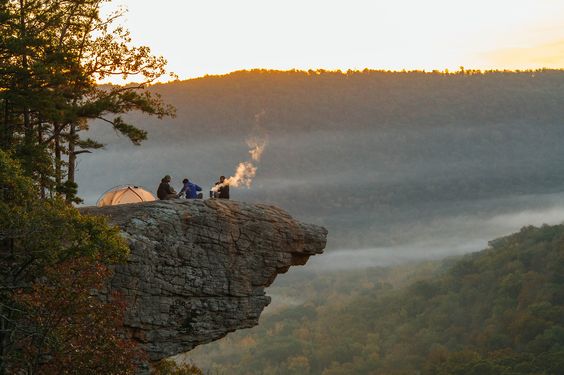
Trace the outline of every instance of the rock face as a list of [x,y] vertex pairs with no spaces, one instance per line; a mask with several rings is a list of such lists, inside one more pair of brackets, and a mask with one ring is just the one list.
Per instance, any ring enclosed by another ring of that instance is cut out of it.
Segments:
[[326,243],[327,232],[324,228],[298,222],[282,210],[272,206],[254,205],[231,201],[211,199],[162,201],[97,208],[87,208],[80,210],[84,213],[108,216],[111,223],[119,225],[131,248],[131,257],[127,264],[117,266],[109,287],[110,291],[120,291],[128,304],[125,320],[125,328],[148,351],[151,362],[190,350],[196,346],[218,339],[235,330],[257,325],[260,312],[271,302],[264,289],[273,282],[277,274],[286,272],[291,265],[304,265],[310,256],[322,253]]

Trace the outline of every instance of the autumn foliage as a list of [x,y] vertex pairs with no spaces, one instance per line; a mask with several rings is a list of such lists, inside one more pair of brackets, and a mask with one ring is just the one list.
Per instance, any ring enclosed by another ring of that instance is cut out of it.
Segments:
[[85,216],[59,198],[37,200],[37,187],[30,178],[24,176],[20,165],[7,154],[0,150],[0,374],[134,374],[136,364],[143,360],[143,354],[133,341],[125,338],[121,330],[125,306],[118,296],[104,295],[104,286],[111,274],[108,266],[126,261],[129,249],[116,227],[109,226],[104,218]]
[[[77,155],[101,148],[102,144],[80,135],[88,129],[88,120],[98,119],[137,144],[146,138],[146,132],[125,121],[121,115],[131,111],[138,111],[160,118],[174,114],[174,109],[162,102],[158,96],[144,91],[144,87],[164,74],[166,61],[151,54],[148,47],[131,45],[128,31],[116,22],[122,16],[120,11],[107,15],[102,14],[101,5],[112,0],[0,0],[0,330],[0,374],[130,374],[143,358],[141,351],[121,331],[125,307],[118,297],[102,294],[110,273],[108,265],[126,262],[129,250],[118,229],[109,225],[104,218],[82,215],[68,203],[79,202],[75,177]],[[141,84],[122,87],[99,86],[96,80],[116,76],[134,75],[141,80]]]
[[189,363],[179,364],[172,360],[165,359],[156,364],[153,370],[153,375],[204,375],[203,371],[194,365]]
[[104,289],[104,283],[110,275],[109,269],[104,265],[87,258],[76,258],[47,268],[43,277],[39,280],[35,281],[29,290],[19,290],[14,300],[26,314],[19,322],[26,328],[21,331],[22,336],[17,345],[18,356],[14,358],[11,370],[15,372],[33,367],[41,374],[132,374],[143,355],[141,351],[134,342],[124,337],[121,330],[125,305],[116,295],[112,296],[110,301],[104,302],[96,292]]
[[313,274],[305,273],[293,280],[286,280],[271,291],[278,296],[300,296],[298,303],[281,307],[264,316],[259,326],[250,330],[236,332],[221,340],[196,349],[186,355],[186,359],[195,361],[213,374],[270,375],[278,374],[365,375],[413,374],[430,375],[559,375],[564,373],[564,225],[525,227],[515,234],[492,241],[487,249],[460,257],[402,265]]

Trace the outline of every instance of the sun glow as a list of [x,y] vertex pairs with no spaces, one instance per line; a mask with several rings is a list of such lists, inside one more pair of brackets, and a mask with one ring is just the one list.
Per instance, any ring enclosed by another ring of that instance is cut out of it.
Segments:
[[281,69],[311,69],[322,68],[330,70],[364,69],[411,70],[457,69],[460,65],[472,69],[523,69],[545,67],[564,68],[563,44],[564,36],[564,2],[552,0],[499,0],[495,1],[477,0],[470,5],[443,0],[423,1],[408,0],[375,2],[367,0],[332,1],[311,0],[306,2],[295,0],[265,2],[261,0],[198,2],[190,0],[163,0],[158,8],[151,0],[117,0],[112,2],[112,7],[123,5],[129,9],[124,21],[136,43],[150,46],[155,54],[166,56],[169,61],[169,69],[177,73],[181,79],[254,68]]

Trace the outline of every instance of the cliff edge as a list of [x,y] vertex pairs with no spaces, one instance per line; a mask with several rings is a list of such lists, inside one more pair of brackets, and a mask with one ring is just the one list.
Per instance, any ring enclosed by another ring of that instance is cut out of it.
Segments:
[[326,243],[327,229],[298,222],[282,210],[273,206],[248,204],[234,201],[212,200],[183,200],[161,201],[96,208],[92,207],[80,209],[82,213],[107,216],[110,222],[119,226],[131,249],[131,255],[127,264],[116,266],[108,291],[120,291],[128,304],[124,325],[128,333],[142,344],[152,362],[187,351],[198,345],[216,340],[235,330],[255,326],[262,311],[270,303],[270,297],[266,296],[264,289],[273,282],[277,274],[286,272],[291,265],[304,265],[310,256],[322,253]]

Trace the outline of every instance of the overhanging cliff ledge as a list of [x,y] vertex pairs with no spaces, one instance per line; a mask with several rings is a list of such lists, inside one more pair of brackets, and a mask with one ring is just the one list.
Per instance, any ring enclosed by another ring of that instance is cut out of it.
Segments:
[[82,208],[81,213],[107,216],[112,223],[120,227],[131,248],[131,256],[127,264],[117,266],[108,289],[121,292],[128,305],[124,324],[126,329],[147,351],[152,361],[188,351],[196,346],[218,339],[235,330],[255,326],[262,311],[270,303],[270,297],[266,296],[264,289],[273,282],[277,274],[286,272],[291,265],[304,265],[310,256],[322,253],[326,243],[327,229],[317,226],[298,222],[284,211],[274,206],[249,204],[233,201],[211,199],[207,200],[182,200],[162,201],[97,208]]

